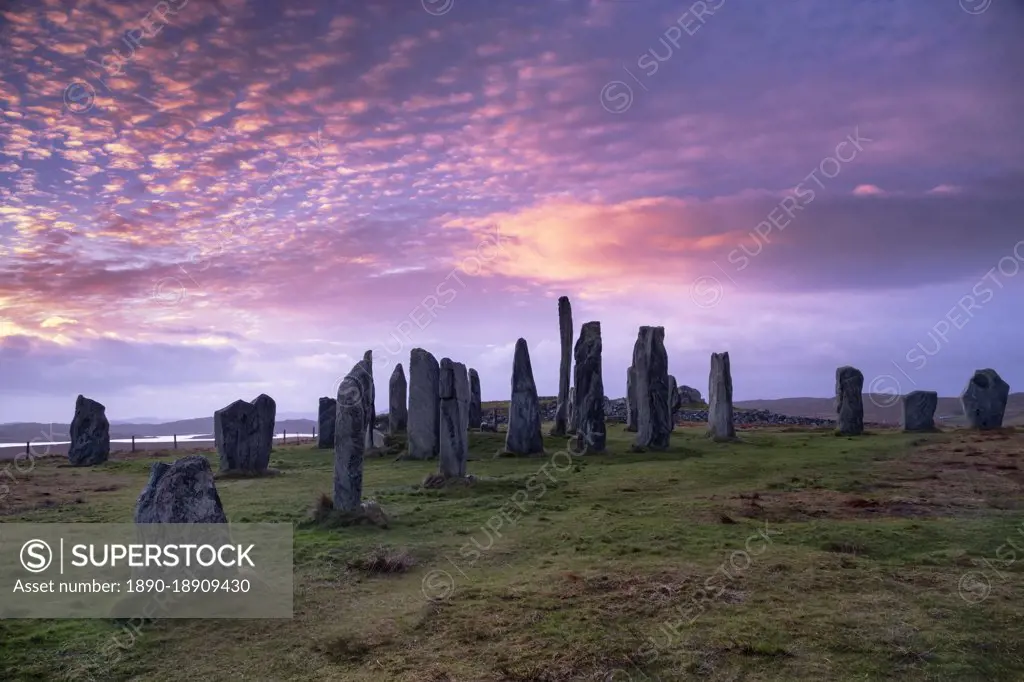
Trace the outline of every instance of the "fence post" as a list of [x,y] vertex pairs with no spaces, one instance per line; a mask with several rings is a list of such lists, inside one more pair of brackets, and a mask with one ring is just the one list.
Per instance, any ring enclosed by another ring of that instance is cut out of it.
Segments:
[[285,444],[287,439],[287,432],[285,428],[283,431],[282,444]]
[[30,455],[30,442],[26,442],[26,446],[25,453],[26,455]]
[[173,448],[176,449],[177,449],[177,438],[175,433],[174,436],[174,443]]
[[131,440],[131,452],[135,452],[136,451],[135,444],[135,437],[136,436],[132,435]]

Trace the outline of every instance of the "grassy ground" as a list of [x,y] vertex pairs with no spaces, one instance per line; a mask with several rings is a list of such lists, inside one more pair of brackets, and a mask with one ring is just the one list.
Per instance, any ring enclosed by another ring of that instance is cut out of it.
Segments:
[[[273,478],[219,481],[218,486],[230,520],[295,522],[295,618],[287,621],[156,621],[132,633],[109,621],[0,621],[0,680],[61,680],[88,670],[97,680],[376,680],[553,682],[575,680],[1023,680],[1024,576],[1011,544],[1024,548],[1021,454],[1024,432],[1010,430],[985,436],[958,431],[917,437],[889,431],[843,439],[826,430],[744,430],[739,444],[712,444],[696,429],[678,429],[668,453],[628,453],[629,435],[610,425],[608,455],[572,459],[561,451],[564,441],[548,438],[548,456],[526,459],[494,458],[503,434],[472,433],[470,472],[482,478],[473,485],[428,491],[415,486],[437,463],[394,462],[391,454],[367,461],[364,490],[392,516],[390,528],[310,529],[302,524],[319,494],[331,490],[332,454],[303,445],[275,449],[271,465],[284,473]],[[172,457],[145,453],[90,470],[63,468],[44,460],[12,483],[4,522],[128,521],[151,462]]]

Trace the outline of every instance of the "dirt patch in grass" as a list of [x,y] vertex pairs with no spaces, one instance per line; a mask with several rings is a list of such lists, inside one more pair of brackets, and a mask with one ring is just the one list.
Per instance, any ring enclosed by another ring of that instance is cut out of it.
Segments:
[[104,471],[101,476],[94,475],[89,468],[49,467],[19,475],[12,469],[13,480],[5,481],[0,490],[0,517],[68,505],[79,505],[94,502],[97,496],[122,490],[127,487],[140,489],[137,478]]
[[819,487],[804,487],[805,481],[796,477],[784,486],[789,489],[744,492],[722,501],[707,522],[719,522],[722,517],[741,517],[780,523],[824,519],[846,520],[885,517],[895,518],[976,516],[993,509],[1024,510],[1024,433],[1011,428],[989,432],[954,431],[912,442],[910,449],[895,458],[878,461],[865,480],[852,482],[844,491]]

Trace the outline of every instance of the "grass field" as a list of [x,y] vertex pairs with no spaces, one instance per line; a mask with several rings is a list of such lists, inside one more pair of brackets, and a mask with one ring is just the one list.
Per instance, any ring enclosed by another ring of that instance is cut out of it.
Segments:
[[[742,431],[738,444],[712,444],[699,429],[679,428],[667,453],[629,453],[629,435],[610,424],[608,455],[570,458],[561,439],[547,438],[548,455],[534,458],[494,458],[504,434],[471,433],[473,485],[426,491],[416,485],[437,463],[394,462],[394,452],[366,461],[365,496],[378,500],[392,519],[389,529],[365,526],[323,530],[304,523],[319,494],[331,491],[332,453],[303,445],[275,449],[271,464],[281,476],[217,482],[228,516],[234,522],[276,521],[295,524],[295,617],[290,621],[155,621],[132,632],[112,621],[0,621],[0,680],[62,680],[89,673],[99,680],[352,680],[559,682],[573,680],[1024,680],[1024,575],[1014,546],[1024,547],[1023,432],[1011,429],[985,435],[956,431],[921,436],[885,431],[854,438],[837,437],[829,430],[763,429]],[[5,522],[128,522],[152,461],[173,459],[170,453],[141,453],[92,469],[71,469],[42,459],[10,485]]]

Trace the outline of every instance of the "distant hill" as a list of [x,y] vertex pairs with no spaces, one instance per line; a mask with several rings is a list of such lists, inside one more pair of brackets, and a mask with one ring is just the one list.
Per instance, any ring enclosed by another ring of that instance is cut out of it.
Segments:
[[[769,400],[740,401],[735,403],[736,407],[748,409],[763,409],[779,414],[794,416],[836,419],[833,398],[821,398],[801,397]],[[865,421],[877,423],[899,423],[901,415],[901,404],[899,399],[888,395],[873,395],[864,395]],[[962,426],[966,424],[958,397],[939,397],[935,416],[938,423],[954,426]],[[1024,393],[1011,393],[1003,423],[1008,426],[1024,425]]]

